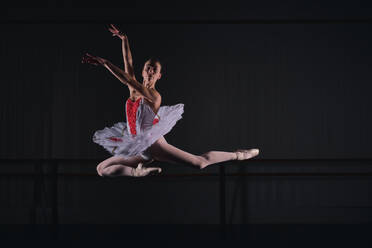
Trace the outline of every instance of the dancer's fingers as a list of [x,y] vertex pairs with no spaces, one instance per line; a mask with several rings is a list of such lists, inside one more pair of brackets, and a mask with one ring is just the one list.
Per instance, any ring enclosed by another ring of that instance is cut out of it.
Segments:
[[118,33],[119,32],[117,28],[114,28],[116,27],[111,24],[111,27],[109,28],[112,33]]
[[86,55],[84,56],[83,57],[81,62],[84,63],[86,63],[94,65],[98,65],[99,64],[96,59],[97,58],[95,58],[91,56]]
[[90,57],[86,55],[83,55],[82,57],[82,61],[80,62],[85,63],[89,63],[89,61]]
[[112,24],[110,24],[113,29],[119,31],[119,29]]
[[111,33],[116,35],[117,33],[118,35],[118,31],[114,29],[109,28],[109,30]]

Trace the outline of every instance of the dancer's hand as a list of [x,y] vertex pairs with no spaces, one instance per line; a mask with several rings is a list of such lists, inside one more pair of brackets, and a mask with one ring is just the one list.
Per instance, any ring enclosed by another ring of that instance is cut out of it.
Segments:
[[101,64],[102,65],[106,63],[107,61],[107,60],[100,57],[91,55],[87,53],[82,57],[82,63],[88,63],[93,65],[97,65]]
[[161,168],[157,167],[149,167],[147,168],[142,166],[143,164],[144,163],[139,163],[137,167],[132,169],[132,176],[135,177],[141,177],[146,176],[152,172],[153,171],[159,173],[161,172]]
[[112,24],[111,23],[109,28],[108,28],[109,30],[112,34],[112,36],[116,36],[123,40],[124,39],[126,39],[126,35],[123,33],[116,27]]

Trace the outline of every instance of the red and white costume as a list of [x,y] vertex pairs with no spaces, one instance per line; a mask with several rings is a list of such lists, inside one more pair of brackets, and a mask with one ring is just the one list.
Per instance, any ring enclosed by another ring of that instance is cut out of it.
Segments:
[[184,111],[184,104],[178,104],[170,106],[161,106],[159,109],[157,114],[155,114],[150,106],[145,103],[143,98],[139,98],[134,102],[128,98],[125,106],[127,122],[120,122],[111,127],[107,127],[94,133],[93,140],[96,143],[102,146],[113,155],[118,155],[126,157],[139,155],[147,160],[151,160],[151,156],[147,149],[157,140],[166,134],[171,130],[178,120],[180,120]]

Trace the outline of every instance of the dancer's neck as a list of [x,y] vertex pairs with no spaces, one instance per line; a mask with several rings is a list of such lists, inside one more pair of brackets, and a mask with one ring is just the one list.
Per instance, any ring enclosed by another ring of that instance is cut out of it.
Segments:
[[155,89],[155,82],[151,82],[151,81],[144,80],[143,83],[144,86],[149,89]]

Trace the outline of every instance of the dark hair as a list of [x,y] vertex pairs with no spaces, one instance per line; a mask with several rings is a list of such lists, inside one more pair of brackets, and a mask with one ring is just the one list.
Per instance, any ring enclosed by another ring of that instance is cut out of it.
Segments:
[[158,63],[161,65],[161,63],[159,59],[155,57],[151,57],[146,61],[149,61],[151,64]]

